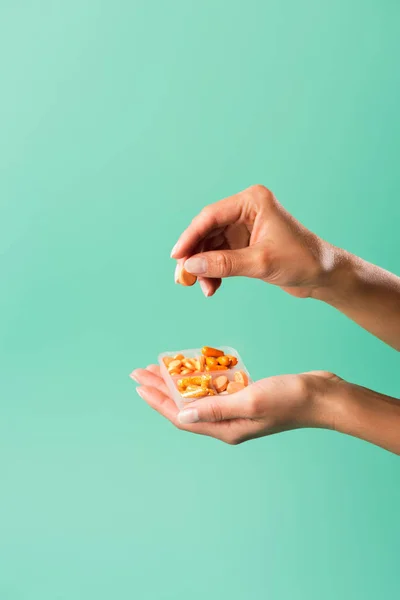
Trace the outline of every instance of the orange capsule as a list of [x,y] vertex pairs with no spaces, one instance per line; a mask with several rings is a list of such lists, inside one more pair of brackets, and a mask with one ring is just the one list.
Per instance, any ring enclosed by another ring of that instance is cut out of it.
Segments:
[[230,364],[230,357],[225,355],[220,357],[217,360],[220,365],[228,367]]
[[192,286],[196,283],[197,279],[198,278],[194,275],[188,272],[182,267],[179,272],[177,280],[178,280],[178,283],[184,286]]
[[218,358],[224,355],[224,352],[220,350],[210,347],[205,346],[205,347],[202,348],[202,354],[207,357],[211,357]]
[[216,358],[212,357],[206,357],[205,361],[207,366],[212,367],[217,366],[218,364],[218,362]]
[[234,377],[234,381],[240,383],[245,387],[248,385],[249,381],[246,372],[242,371],[238,370],[240,371],[235,372]]
[[213,383],[215,390],[219,393],[223,392],[227,389],[228,383],[228,378],[222,375],[215,378],[214,377]]
[[170,363],[174,360],[174,358],[170,356],[167,356],[163,358],[163,361],[166,367],[168,367]]
[[228,357],[230,362],[229,365],[231,367],[236,366],[238,363],[238,359],[234,356],[229,355]]
[[228,394],[232,394],[237,392],[243,390],[245,386],[241,383],[234,381],[235,382],[230,382],[227,387],[227,390]]

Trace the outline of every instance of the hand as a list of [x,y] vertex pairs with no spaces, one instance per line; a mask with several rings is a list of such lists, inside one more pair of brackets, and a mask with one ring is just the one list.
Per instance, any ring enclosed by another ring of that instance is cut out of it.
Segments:
[[329,418],[323,402],[327,390],[341,379],[331,373],[318,371],[296,375],[288,375],[261,380],[249,386],[242,391],[228,396],[209,397],[192,402],[183,411],[179,412],[160,373],[160,368],[154,364],[145,369],[137,369],[131,374],[132,378],[142,386],[137,389],[138,393],[149,405],[174,424],[178,429],[216,438],[229,444],[235,445],[250,439],[301,427],[330,427]]
[[280,287],[292,295],[303,298],[310,296],[315,289],[327,285],[330,273],[335,265],[335,248],[308,230],[286,211],[271,192],[263,186],[258,185],[204,208],[181,235],[171,254],[178,261],[177,270],[183,265],[187,271],[198,276],[204,295],[209,296],[214,294],[224,277],[239,276],[257,278]]

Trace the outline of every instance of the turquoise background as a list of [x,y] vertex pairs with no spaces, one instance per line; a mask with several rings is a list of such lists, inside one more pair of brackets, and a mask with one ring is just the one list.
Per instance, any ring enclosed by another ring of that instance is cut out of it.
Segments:
[[360,441],[324,431],[295,431],[235,447],[178,432],[140,400],[128,375],[133,368],[151,363],[162,350],[229,343],[240,351],[254,377],[322,368],[391,395],[399,395],[399,355],[326,305],[294,299],[260,282],[228,280],[214,299],[203,298],[198,287],[186,290],[174,285],[170,249],[187,223],[204,205],[258,182],[270,187],[289,211],[321,236],[399,274],[400,4],[396,1],[246,0],[157,1],[0,1],[0,404],[0,596],[2,600],[221,599],[317,600],[398,598],[399,583],[400,495],[398,458]]

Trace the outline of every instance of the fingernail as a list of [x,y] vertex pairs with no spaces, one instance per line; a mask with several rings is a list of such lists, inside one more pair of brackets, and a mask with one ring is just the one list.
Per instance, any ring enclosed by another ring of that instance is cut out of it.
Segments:
[[137,377],[136,379],[135,371],[131,372],[133,373],[130,373],[129,377],[136,382],[138,382]]
[[181,267],[179,264],[177,264],[175,269],[174,278],[176,284],[178,284],[179,280],[179,275]]
[[198,410],[196,409],[188,409],[178,413],[178,419],[181,424],[190,424],[198,422],[199,420]]
[[188,259],[185,263],[184,267],[188,272],[196,275],[200,275],[205,273],[207,269],[207,263],[205,258],[199,257],[193,257]]
[[170,255],[171,257],[172,258],[177,251],[179,247],[179,243],[180,242],[176,243],[172,250]]
[[202,291],[205,297],[209,297],[210,295],[210,293],[208,285],[206,281],[202,280],[200,280],[199,283]]
[[143,399],[144,399],[143,391],[142,388],[136,388],[136,390],[139,396]]

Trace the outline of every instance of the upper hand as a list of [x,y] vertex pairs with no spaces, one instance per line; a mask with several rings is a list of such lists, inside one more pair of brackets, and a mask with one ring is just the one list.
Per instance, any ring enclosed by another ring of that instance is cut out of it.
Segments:
[[288,213],[269,190],[263,186],[255,185],[235,195],[205,207],[182,234],[170,255],[178,261],[178,269],[184,264],[187,271],[199,276],[199,281],[205,295],[210,296],[215,293],[224,277],[239,276],[258,278],[272,284],[279,286],[292,295],[299,297],[309,297],[313,290],[326,284],[335,261],[335,253],[333,247],[308,230]]

